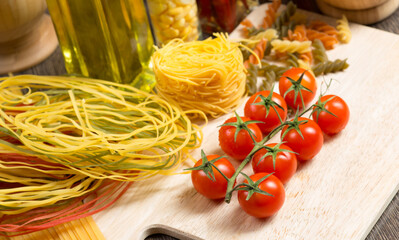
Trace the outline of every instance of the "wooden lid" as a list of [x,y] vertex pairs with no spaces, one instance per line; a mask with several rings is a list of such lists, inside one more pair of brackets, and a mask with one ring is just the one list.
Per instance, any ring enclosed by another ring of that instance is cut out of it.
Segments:
[[386,18],[392,14],[398,8],[399,4],[399,0],[389,0],[380,5],[372,8],[360,10],[350,10],[333,7],[324,0],[316,0],[318,6],[321,12],[325,14],[337,18],[341,18],[344,14],[348,19],[349,21],[358,23],[363,24],[372,24],[382,20]]
[[389,0],[322,0],[326,3],[334,7],[349,10],[361,10],[376,7],[388,1]]
[[50,16],[44,13],[35,28],[27,34],[19,38],[12,41],[0,43],[0,74],[5,74],[20,71],[36,65],[45,59],[55,50],[58,45],[58,41]]

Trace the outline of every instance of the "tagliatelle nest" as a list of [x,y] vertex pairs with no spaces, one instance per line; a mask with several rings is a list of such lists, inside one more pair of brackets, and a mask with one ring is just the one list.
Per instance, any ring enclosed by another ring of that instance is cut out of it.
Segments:
[[238,107],[245,92],[246,78],[246,72],[243,62],[243,58],[239,48],[239,44],[234,42],[229,41],[225,35],[217,35],[214,39],[209,38],[203,41],[184,42],[178,39],[173,40],[153,54],[152,62],[157,81],[156,88],[158,95],[167,100],[176,103],[185,110],[199,110],[212,117],[217,117],[233,110]]

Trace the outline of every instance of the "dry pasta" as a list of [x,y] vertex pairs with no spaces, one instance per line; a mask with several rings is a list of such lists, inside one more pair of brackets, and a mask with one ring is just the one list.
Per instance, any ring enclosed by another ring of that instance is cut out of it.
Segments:
[[[199,146],[201,141],[201,131],[197,126],[192,124],[186,113],[176,106],[171,104],[155,95],[143,92],[129,86],[98,80],[83,78],[51,77],[22,75],[17,77],[2,78],[0,85],[0,131],[3,135],[14,139],[17,143],[10,141],[0,140],[0,148],[15,153],[37,157],[48,162],[60,164],[71,169],[76,173],[96,179],[111,179],[123,181],[130,181],[148,178],[158,173],[163,174],[171,174],[186,159],[190,150]],[[14,89],[20,89],[21,94],[15,94]]]
[[287,40],[294,41],[294,40],[301,41],[306,41],[310,40],[306,37],[306,29],[305,25],[296,25],[294,29],[294,31],[289,30]]
[[322,74],[334,73],[335,72],[342,71],[348,67],[349,66],[345,59],[343,60],[337,59],[334,61],[328,61],[323,63],[319,63],[313,66],[312,69],[316,77]]
[[276,39],[271,42],[272,47],[273,45],[273,50],[281,52],[285,52],[294,53],[294,52],[303,53],[311,51],[311,41],[307,41],[301,42],[297,41],[281,40]]
[[306,30],[307,38],[312,41],[316,39],[319,39],[323,44],[326,50],[330,50],[334,48],[335,44],[339,43],[337,37],[329,35],[323,32],[320,32],[312,29],[308,29]]
[[258,61],[264,57],[264,53],[267,45],[267,40],[265,39],[261,39],[256,45],[253,51],[254,51],[254,54],[249,56],[249,59],[244,62],[244,66],[247,68],[249,67],[249,63],[256,64],[260,64]]
[[326,33],[327,34],[336,37],[338,36],[338,32],[334,27],[330,25],[325,22],[319,20],[315,20],[311,22],[308,27],[317,31]]
[[249,35],[249,29],[254,27],[253,25],[249,19],[245,19],[239,24],[244,26],[241,30],[243,35],[246,37],[250,36]]
[[157,50],[153,55],[152,60],[157,81],[156,88],[158,95],[170,102],[176,103],[180,105],[182,109],[188,110],[197,109],[212,117],[217,117],[229,112],[238,107],[245,92],[246,76],[246,71],[243,62],[243,57],[240,51],[238,43],[229,41],[225,35],[216,35],[216,38],[184,43],[180,40],[175,40],[169,43],[162,48]]
[[281,4],[281,0],[273,0],[273,1],[270,5],[269,3],[267,10],[264,12],[266,13],[262,23],[261,28],[262,28],[266,29],[271,27],[273,24],[276,18],[276,13],[279,8]]
[[350,30],[348,21],[345,15],[343,15],[342,18],[336,21],[337,22],[338,38],[342,43],[348,43],[351,39],[352,35]]
[[[330,25],[323,21],[315,20],[309,23],[306,15],[300,11],[296,11],[296,5],[290,1],[282,11],[276,11],[279,1],[276,0],[268,5],[265,12],[266,14],[259,28],[255,28],[251,22],[247,19],[241,24],[246,26],[248,40],[243,41],[244,44],[259,53],[259,45],[255,49],[256,40],[267,38],[268,41],[263,56],[262,65],[259,69],[252,66],[257,61],[246,61],[246,66],[250,74],[248,74],[249,95],[255,91],[257,86],[255,77],[265,78],[258,89],[265,89],[270,87],[271,79],[277,78],[281,73],[276,72],[277,65],[281,69],[287,69],[290,67],[298,67],[306,69],[315,75],[325,74],[345,69],[348,65],[345,60],[328,61],[326,50],[332,49],[340,42],[344,43],[350,40],[350,32],[349,25],[344,15],[342,19],[337,21],[337,27]],[[276,64],[265,64],[265,60]],[[247,57],[249,51],[244,51]],[[270,25],[274,20],[274,24]],[[257,54],[261,57],[263,55]]]
[[[269,28],[269,29],[262,31],[255,35],[250,37],[249,39],[258,41],[262,39],[266,39],[266,40],[270,41],[277,38],[278,36],[277,31],[275,29]],[[252,48],[253,47],[256,45],[252,44],[248,44],[248,47]]]
[[285,10],[281,12],[281,13],[276,19],[273,25],[271,26],[274,28],[280,33],[280,38],[281,36],[282,27],[286,24],[290,22],[290,18],[295,14],[297,8],[295,4],[290,1],[287,5]]
[[312,44],[313,48],[312,52],[313,54],[314,60],[315,58],[315,63],[319,63],[319,62],[323,63],[329,60],[328,59],[326,52],[326,51],[323,44],[319,39],[315,39]]

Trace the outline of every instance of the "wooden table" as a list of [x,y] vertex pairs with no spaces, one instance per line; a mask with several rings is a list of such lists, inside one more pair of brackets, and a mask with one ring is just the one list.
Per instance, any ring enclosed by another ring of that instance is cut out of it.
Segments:
[[[398,192],[375,225],[366,239],[368,240],[387,239],[399,239],[399,192]],[[66,74],[62,55],[59,46],[54,53],[43,62],[31,68],[15,74],[25,74],[48,75],[61,75]],[[399,34],[399,8],[390,17],[378,23],[370,25],[372,27],[398,34]],[[319,11],[314,5],[305,2],[301,4],[301,1],[297,1],[300,8],[302,8],[313,11]],[[163,235],[157,234],[146,238],[149,240],[170,240],[175,238]],[[398,63],[390,63],[394,65]]]

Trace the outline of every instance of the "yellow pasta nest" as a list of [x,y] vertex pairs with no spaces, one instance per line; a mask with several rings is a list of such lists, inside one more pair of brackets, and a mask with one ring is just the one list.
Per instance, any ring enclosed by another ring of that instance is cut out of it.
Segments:
[[217,117],[229,112],[238,107],[245,92],[246,72],[243,62],[243,57],[238,47],[239,44],[228,40],[227,36],[217,34],[216,38],[184,43],[182,40],[173,40],[162,48],[157,50],[153,55],[152,61],[157,81],[156,88],[158,95],[167,100],[179,104],[183,110],[200,110],[212,117]]

